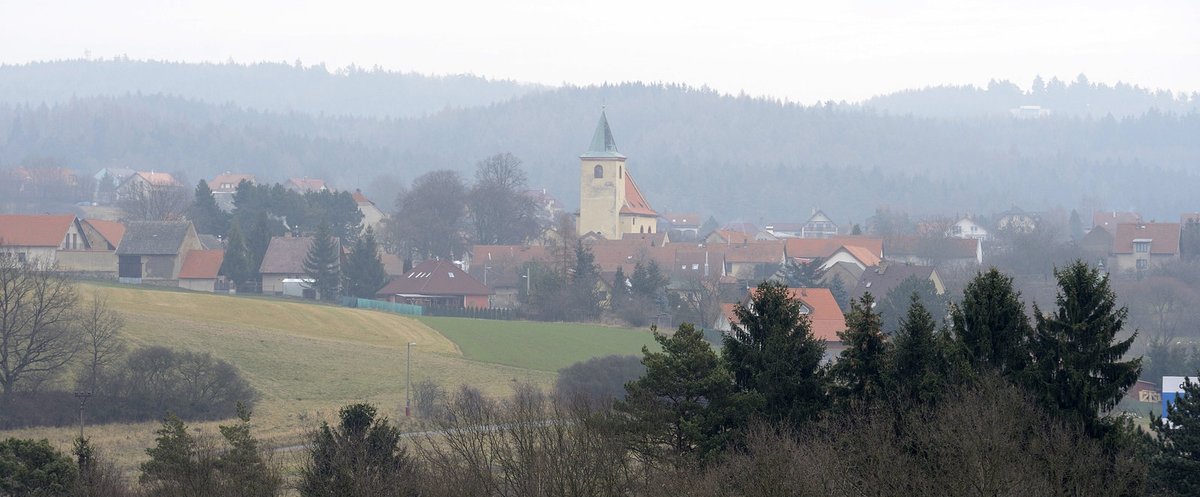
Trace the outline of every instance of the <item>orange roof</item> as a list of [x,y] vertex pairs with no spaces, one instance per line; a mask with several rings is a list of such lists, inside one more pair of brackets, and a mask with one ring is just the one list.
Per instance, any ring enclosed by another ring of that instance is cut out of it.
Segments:
[[210,189],[214,191],[231,192],[235,191],[240,182],[244,180],[254,184],[255,180],[254,175],[237,173],[226,172],[215,177],[209,184]]
[[0,215],[0,245],[32,247],[58,247],[62,245],[71,224],[77,218],[73,215],[65,214],[63,215]]
[[624,176],[625,180],[626,200],[620,211],[621,214],[628,214],[657,217],[657,213],[650,206],[641,193],[629,172],[625,171]]
[[[788,297],[795,300],[799,300],[809,311],[808,316],[814,338],[828,342],[841,342],[838,333],[846,329],[845,318],[830,290],[822,288],[788,288]],[[733,317],[731,304],[722,304],[722,312],[727,312],[727,316]],[[752,298],[757,289],[752,289],[748,298]],[[726,305],[731,305],[730,310],[726,311]]]
[[726,244],[739,244],[754,241],[753,235],[738,231],[721,229],[712,232],[724,240]]
[[360,205],[365,204],[370,204],[374,205],[374,203],[367,198],[364,194],[362,194],[361,190],[356,189],[352,194],[353,199]]
[[135,174],[141,176],[148,184],[156,186],[175,186],[179,184],[171,174],[162,172],[152,172],[140,171]]
[[731,263],[746,263],[779,264],[784,263],[785,251],[785,244],[780,241],[752,241],[747,243],[724,246],[725,254],[725,261]]
[[870,250],[863,247],[847,245],[843,245],[839,250],[844,250],[864,265],[868,267],[878,265],[881,260],[879,256],[873,254]]
[[224,250],[220,249],[213,249],[211,250],[194,250],[188,251],[178,277],[181,279],[216,279],[223,262]]
[[125,231],[125,225],[119,222],[94,219],[88,219],[83,221],[90,225],[114,247],[119,246],[120,242],[124,235]]
[[302,192],[315,191],[319,191],[327,189],[327,187],[324,180],[312,178],[291,178],[288,185]]

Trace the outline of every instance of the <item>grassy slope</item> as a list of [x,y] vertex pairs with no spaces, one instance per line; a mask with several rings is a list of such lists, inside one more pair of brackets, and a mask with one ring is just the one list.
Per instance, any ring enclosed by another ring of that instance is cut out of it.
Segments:
[[444,335],[457,344],[467,359],[488,363],[552,372],[579,361],[611,354],[638,354],[643,346],[656,347],[651,334],[641,330],[569,323],[546,323],[519,321],[503,321],[432,317],[421,317],[420,321]]
[[[86,296],[94,292],[106,298],[127,320],[123,335],[132,347],[154,344],[209,352],[236,365],[263,395],[254,412],[257,433],[270,444],[292,444],[322,419],[329,419],[340,406],[356,401],[371,401],[384,413],[394,419],[402,415],[405,343],[413,341],[413,382],[428,378],[449,387],[468,382],[490,394],[506,394],[515,380],[547,385],[553,380],[553,373],[467,360],[452,341],[418,321],[387,313],[273,299],[236,297],[116,286],[81,284],[81,293]],[[152,444],[155,423],[89,426],[89,436],[128,469],[142,459],[142,450]],[[74,427],[0,431],[0,437],[47,438],[66,449],[75,433]],[[216,421],[195,426],[207,433],[216,433]]]

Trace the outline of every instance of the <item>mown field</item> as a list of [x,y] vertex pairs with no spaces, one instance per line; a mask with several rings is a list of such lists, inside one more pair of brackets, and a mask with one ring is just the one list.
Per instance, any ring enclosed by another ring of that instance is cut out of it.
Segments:
[[[599,326],[489,321],[454,318],[411,318],[383,312],[269,298],[227,296],[110,285],[81,284],[79,290],[86,297],[94,293],[108,300],[127,321],[122,335],[131,348],[154,345],[208,352],[237,366],[262,396],[253,413],[257,436],[274,446],[299,444],[307,430],[335,415],[339,406],[364,400],[376,404],[384,414],[403,424],[405,359],[405,345],[412,341],[413,382],[429,379],[449,388],[468,383],[492,395],[505,395],[517,381],[550,387],[557,369],[582,359],[616,353],[638,354],[643,344],[652,342],[649,332]],[[88,437],[129,470],[144,458],[143,450],[152,444],[157,422],[88,426]],[[66,449],[75,435],[77,427],[26,429],[0,432],[0,437],[46,438]],[[218,421],[194,424],[200,433],[217,434]]]

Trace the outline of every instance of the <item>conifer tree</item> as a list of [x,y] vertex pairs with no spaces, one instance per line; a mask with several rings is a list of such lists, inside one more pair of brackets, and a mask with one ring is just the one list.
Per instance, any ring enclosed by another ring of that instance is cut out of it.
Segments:
[[222,262],[221,273],[231,280],[240,292],[249,288],[248,282],[252,281],[257,271],[257,267],[251,267],[251,257],[238,222],[234,220],[227,235],[224,258]]
[[699,330],[686,322],[671,336],[655,332],[654,337],[661,347],[661,352],[652,352],[644,346],[642,363],[647,368],[643,376],[627,384],[625,398],[616,405],[617,410],[630,416],[637,451],[652,462],[662,461],[677,468],[701,461],[723,448],[731,434],[725,422],[731,411],[736,411],[736,396],[730,373]]
[[303,265],[307,277],[313,281],[308,286],[315,290],[319,299],[329,301],[336,299],[339,294],[340,280],[340,252],[337,242],[330,234],[328,226],[322,222],[314,236]]
[[156,433],[155,446],[145,450],[150,459],[142,464],[140,482],[151,490],[150,495],[202,495],[208,487],[212,479],[211,467],[198,460],[197,444],[194,438],[188,433],[187,428],[181,419],[169,413]]
[[951,310],[951,320],[955,337],[960,344],[972,369],[976,371],[994,371],[1008,378],[1025,369],[1029,361],[1028,346],[1032,330],[1018,292],[1013,289],[1012,278],[1001,273],[995,267],[984,273],[978,273],[975,278],[966,285],[962,302]]
[[409,495],[412,487],[413,463],[401,443],[401,432],[385,418],[377,417],[377,410],[369,404],[361,403],[343,407],[339,413],[340,423],[332,427],[327,422],[309,436],[308,447],[310,459],[301,472],[298,488],[300,494],[305,497],[376,496]]
[[226,487],[229,493],[249,497],[269,497],[278,494],[283,482],[281,476],[265,461],[257,439],[251,434],[250,411],[240,401],[237,406],[238,423],[231,425],[223,425],[218,428],[229,447],[216,458],[215,465],[221,476],[221,484]]
[[1129,387],[1137,381],[1141,367],[1141,358],[1121,361],[1136,337],[1136,332],[1124,340],[1116,341],[1128,312],[1127,308],[1117,306],[1115,293],[1111,290],[1107,277],[1084,262],[1077,261],[1064,269],[1055,271],[1059,289],[1056,299],[1057,309],[1048,315],[1036,309],[1036,329],[1032,342],[1033,365],[1027,376],[1028,386],[1047,408],[1083,425],[1093,435],[1101,435],[1103,430],[1098,416],[1116,405]]
[[569,280],[570,284],[571,306],[573,312],[567,317],[578,320],[589,320],[599,318],[600,310],[600,300],[597,285],[599,278],[598,268],[594,262],[595,258],[591,250],[581,242],[577,240],[574,252],[574,259]]
[[838,333],[842,342],[846,347],[839,355],[838,360],[829,368],[832,382],[831,389],[838,401],[843,405],[849,405],[872,402],[883,397],[886,392],[885,378],[890,347],[882,328],[881,316],[873,311],[874,299],[867,293],[858,299],[851,301],[851,310],[845,317],[847,329]]
[[192,205],[188,208],[188,216],[198,233],[216,235],[225,233],[229,230],[230,215],[220,209],[216,203],[211,190],[206,181],[202,179],[197,184]]
[[956,357],[952,350],[950,340],[938,333],[934,319],[922,303],[918,295],[914,293],[910,298],[910,306],[894,337],[894,346],[888,378],[895,397],[912,405],[929,404],[937,401],[941,395],[955,380]]
[[616,271],[614,276],[614,280],[611,298],[611,306],[613,310],[619,310],[627,306],[631,297],[631,293],[628,279],[623,271],[623,267],[619,266]]
[[1154,476],[1153,481],[1176,495],[1200,495],[1200,382],[1194,382],[1185,377],[1182,394],[1169,404],[1163,416],[1166,420],[1156,417],[1151,426],[1159,446],[1159,452],[1152,460],[1151,471]]
[[269,245],[273,232],[271,229],[270,220],[266,211],[258,211],[254,219],[251,229],[243,232],[246,246],[249,251],[252,271],[257,274]]
[[374,298],[377,291],[387,284],[387,276],[383,265],[375,235],[372,228],[368,227],[361,237],[357,238],[348,256],[343,272],[345,293],[351,296],[368,299]]
[[782,421],[797,426],[816,418],[828,406],[820,366],[825,350],[824,343],[813,336],[808,318],[801,313],[801,302],[790,297],[786,287],[779,283],[766,281],[760,284],[753,294],[749,305],[736,305],[734,310],[737,321],[724,339],[723,356],[734,377],[734,382],[739,391],[760,396],[762,406],[759,414],[767,420]]

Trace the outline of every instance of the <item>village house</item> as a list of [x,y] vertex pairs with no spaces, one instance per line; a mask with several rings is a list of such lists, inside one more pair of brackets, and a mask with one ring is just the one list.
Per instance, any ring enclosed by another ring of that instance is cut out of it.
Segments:
[[885,238],[886,260],[907,264],[927,265],[945,268],[967,268],[983,264],[983,245],[981,239],[905,236]]
[[90,249],[91,245],[79,220],[72,214],[61,215],[0,215],[0,252],[9,254],[19,262],[36,262],[44,264],[58,264],[58,257],[61,251],[84,251]]
[[144,171],[139,171],[127,177],[115,190],[116,200],[129,200],[139,198],[153,191],[166,189],[183,187],[171,174],[162,172]]
[[742,280],[761,280],[766,279],[777,273],[786,260],[785,243],[781,241],[758,241],[724,246],[724,274]]
[[384,287],[377,292],[376,298],[390,302],[426,306],[453,308],[489,308],[491,291],[488,287],[465,272],[451,261],[432,259],[420,263],[405,275],[391,279]]
[[1181,226],[1177,223],[1121,223],[1116,226],[1108,267],[1111,272],[1142,271],[1154,266],[1179,259]]
[[974,220],[969,217],[964,217],[953,224],[945,233],[946,237],[965,239],[982,240],[988,240],[990,237],[988,230]]
[[857,298],[866,293],[870,293],[874,297],[876,302],[883,300],[898,286],[909,278],[917,278],[930,281],[933,285],[936,294],[943,295],[946,290],[935,268],[931,266],[889,263],[885,263],[875,267],[866,269],[861,275],[856,286],[851,291],[851,298]]
[[1037,227],[1041,217],[1035,214],[1026,212],[1015,206],[1009,210],[996,215],[996,228],[998,231],[1011,233],[1032,233]]
[[825,258],[820,268],[826,271],[836,264],[843,263],[848,263],[856,266],[861,269],[878,265],[882,258],[867,248],[855,245],[842,245],[831,254]]
[[681,241],[694,241],[698,239],[702,222],[699,215],[694,213],[676,212],[672,213],[664,213],[661,218],[664,227],[659,231],[675,232],[675,236],[679,237]]
[[187,252],[183,265],[178,275],[179,287],[188,290],[208,292],[228,292],[229,284],[219,272],[223,262],[224,254],[224,249],[208,249],[206,250],[191,250]]
[[466,267],[469,274],[489,288],[493,295],[491,303],[493,307],[514,308],[518,306],[518,298],[522,290],[528,288],[529,282],[527,271],[527,265],[534,262],[543,263],[547,260],[548,248],[543,246],[499,245],[476,245],[471,249]]
[[1103,227],[1111,234],[1115,233],[1118,224],[1125,224],[1138,223],[1142,222],[1142,217],[1140,213],[1134,212],[1108,211],[1095,211],[1092,217],[1092,227]]
[[859,254],[865,260],[871,260],[884,257],[884,244],[882,238],[854,235],[842,235],[820,239],[812,239],[790,238],[785,240],[785,248],[787,256],[789,262],[802,263],[807,263],[818,258],[828,259],[843,247],[860,247],[871,255]]
[[798,238],[802,237],[806,224],[794,222],[783,222],[781,223],[772,223],[765,226],[764,230],[777,238],[783,239],[786,238]]
[[127,224],[123,238],[116,252],[118,263],[118,276],[121,282],[134,284],[147,283],[177,285],[180,272],[188,252],[203,248],[192,223],[188,221],[141,221]]
[[234,198],[239,184],[244,180],[249,184],[254,184],[256,180],[255,176],[249,174],[235,173],[227,171],[213,178],[208,184],[218,208],[225,212],[232,212],[235,206]]
[[[1087,234],[1078,241],[1078,245],[1080,249],[1085,255],[1087,262],[1093,264],[1102,265],[1107,264],[1107,259],[1113,246],[1113,235],[1109,230],[1102,226],[1095,226]],[[1115,231],[1115,225],[1112,229]]]
[[[310,298],[319,297],[306,285],[309,281],[303,265],[314,237],[285,235],[272,237],[259,268],[262,284],[262,293],[268,294]],[[341,250],[339,241],[335,237],[334,242],[340,254]]]
[[367,198],[361,191],[356,189],[352,196],[356,203],[359,211],[363,216],[361,222],[364,232],[367,228],[371,228],[374,232],[378,233],[380,229],[380,225],[387,216],[382,210],[377,207],[375,203]]
[[304,177],[302,178],[290,178],[283,186],[287,189],[299,193],[317,192],[329,190],[324,180]]
[[838,227],[823,211],[815,209],[813,213],[804,225],[800,234],[801,238],[829,238],[838,234]]

